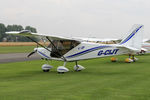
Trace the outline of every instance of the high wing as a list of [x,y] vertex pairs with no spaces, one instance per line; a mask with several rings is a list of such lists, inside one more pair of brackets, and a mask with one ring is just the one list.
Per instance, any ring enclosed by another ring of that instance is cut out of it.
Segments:
[[[49,58],[53,59],[51,58],[62,59],[64,61],[66,61],[66,57],[65,59],[64,54],[65,54],[69,51],[75,47],[82,42],[79,42],[81,41],[71,38],[70,38],[59,36],[46,34],[34,33],[31,32],[27,30],[22,30],[24,31],[16,31],[6,32],[6,34],[16,35],[23,36],[27,37],[28,38],[39,45],[40,46],[47,50],[48,51],[42,50],[41,49],[40,55],[44,56],[44,57],[49,59]],[[33,39],[32,40],[32,36],[46,37],[45,38],[51,43],[47,46],[42,45]],[[33,54],[38,51],[40,51],[38,47],[38,50],[36,49],[27,56],[29,57]],[[42,51],[49,52],[49,54],[47,53],[49,55],[44,55],[44,53],[42,53]]]
[[20,31],[14,31],[6,32],[6,34],[18,35],[23,36],[43,36],[48,37],[52,40],[63,40],[61,39],[66,40],[73,40],[80,41],[80,39],[78,39],[67,37],[60,36],[47,34],[35,33],[33,33],[27,30],[24,30]]
[[81,41],[94,42],[96,43],[101,42],[106,42],[115,41],[119,41],[120,39],[106,38],[106,39],[92,38],[77,37],[66,37],[55,35],[45,34],[37,33],[33,33],[27,30],[23,30],[21,31],[14,31],[6,32],[6,34],[20,35],[23,36],[47,36],[52,40],[63,40],[61,39],[66,40],[75,40],[81,42]]

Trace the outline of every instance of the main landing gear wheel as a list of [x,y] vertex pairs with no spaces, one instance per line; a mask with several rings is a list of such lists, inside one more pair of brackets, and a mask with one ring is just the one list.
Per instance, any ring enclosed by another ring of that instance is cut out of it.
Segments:
[[[128,63],[134,62],[138,60],[138,58],[137,58],[133,55],[129,54],[129,58],[127,58],[126,57],[125,62]],[[131,56],[132,56],[132,57],[131,58]]]
[[43,70],[43,72],[49,72],[49,70]]
[[130,63],[134,61],[130,58],[126,58],[125,61],[126,63]]
[[42,65],[42,68],[43,72],[49,72],[51,68],[52,70],[53,66],[47,64],[43,64],[45,65]]
[[64,72],[58,72],[58,74],[64,74]]
[[74,67],[74,70],[78,72],[85,69],[83,66],[77,64],[77,61],[75,62],[76,64]]
[[62,74],[69,71],[69,69],[65,67],[66,63],[65,61],[63,66],[59,66],[57,69],[57,72],[60,74]]

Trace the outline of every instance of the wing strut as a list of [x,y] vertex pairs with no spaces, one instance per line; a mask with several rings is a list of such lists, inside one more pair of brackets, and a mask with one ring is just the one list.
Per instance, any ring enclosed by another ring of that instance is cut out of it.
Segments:
[[[53,52],[47,48],[39,43],[33,39],[27,36],[27,38],[38,44],[40,46],[44,48],[50,52]],[[54,55],[59,56],[57,54]],[[63,60],[64,60],[64,59],[63,58]]]
[[27,36],[27,38],[28,38],[39,45],[44,48],[50,52],[52,52],[50,50],[39,43],[31,38]]
[[62,58],[63,56],[63,60],[66,61],[67,61],[65,57],[60,53],[62,52],[59,52],[59,51],[52,41],[49,39],[50,38],[46,36],[46,37],[53,46],[57,51],[59,54],[59,56],[60,54]]

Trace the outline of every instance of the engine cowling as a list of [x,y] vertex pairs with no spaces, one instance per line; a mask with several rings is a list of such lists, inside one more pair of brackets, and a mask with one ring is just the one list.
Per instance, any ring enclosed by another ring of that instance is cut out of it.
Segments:
[[[38,49],[37,47],[37,52],[42,58],[47,59],[51,59],[51,55],[50,57],[51,52],[50,52],[44,48],[40,47]],[[47,48],[50,50],[51,50],[51,48]]]

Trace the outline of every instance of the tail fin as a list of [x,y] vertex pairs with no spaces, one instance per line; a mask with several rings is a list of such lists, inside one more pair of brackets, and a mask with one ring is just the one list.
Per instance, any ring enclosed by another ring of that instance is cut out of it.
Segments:
[[143,28],[144,26],[139,24],[135,24],[135,26],[134,24],[132,28],[127,35],[120,43],[120,45],[122,45],[135,48],[139,50],[141,50],[142,39],[143,33]]

